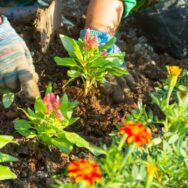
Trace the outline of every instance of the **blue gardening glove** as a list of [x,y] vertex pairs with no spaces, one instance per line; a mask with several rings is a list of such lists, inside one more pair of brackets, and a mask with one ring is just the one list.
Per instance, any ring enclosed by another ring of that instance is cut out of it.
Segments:
[[20,38],[16,32],[12,27],[6,17],[2,17],[3,21],[3,22],[0,26],[0,87],[3,88],[9,89],[14,92],[17,92],[21,88],[28,99],[29,98],[33,99],[40,95],[39,90],[37,84],[38,80],[38,76],[35,71],[35,69],[32,62],[32,58],[28,49],[25,43],[22,38]]
[[[102,84],[101,89],[101,90],[104,94],[109,95],[114,103],[119,103],[124,102],[126,94],[130,87],[131,89],[135,86],[135,82],[134,79],[131,74],[129,74],[124,76],[118,77],[112,75],[108,75],[106,78],[107,81]],[[90,29],[90,31],[93,36],[97,36],[99,45],[103,45],[107,43],[113,36],[105,32],[98,31]],[[116,45],[112,45],[107,51],[108,54],[119,53],[121,52],[120,48]],[[83,39],[84,39],[87,29],[85,29],[80,31],[80,38]],[[123,65],[126,69],[125,64]]]

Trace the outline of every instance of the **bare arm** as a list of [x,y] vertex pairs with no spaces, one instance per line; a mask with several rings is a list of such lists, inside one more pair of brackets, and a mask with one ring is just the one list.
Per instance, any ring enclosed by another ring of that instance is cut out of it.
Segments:
[[114,35],[121,20],[124,8],[124,5],[122,1],[120,0],[90,0],[90,2],[87,11],[87,16],[86,23],[85,27],[88,28],[94,29],[100,31],[106,32],[110,34]]

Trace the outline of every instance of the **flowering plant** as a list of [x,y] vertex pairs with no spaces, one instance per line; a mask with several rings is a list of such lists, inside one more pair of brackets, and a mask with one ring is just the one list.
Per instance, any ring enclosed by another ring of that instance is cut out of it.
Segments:
[[[164,84],[162,88],[158,88],[152,95],[153,103],[158,105],[160,109],[161,117],[147,109],[139,102],[138,108],[128,115],[117,133],[112,133],[112,142],[110,146],[103,146],[106,150],[106,155],[99,158],[97,161],[100,166],[102,176],[101,181],[91,186],[101,188],[105,187],[106,188],[156,188],[167,187],[171,188],[178,187],[183,188],[188,186],[188,180],[187,176],[188,172],[188,139],[187,135],[188,131],[188,105],[187,72],[183,71],[178,67],[168,67],[168,78],[162,83]],[[78,184],[68,184],[73,187],[80,187],[81,184],[83,187],[92,187],[88,184],[83,185],[79,182]],[[65,184],[59,182],[59,185],[54,187],[64,187]],[[156,130],[152,133],[150,132]]]
[[35,101],[34,110],[29,108],[26,110],[21,109],[25,114],[29,120],[20,119],[22,120],[16,120],[15,124],[15,128],[20,134],[29,138],[36,138],[42,142],[47,145],[52,145],[58,148],[62,151],[68,154],[72,151],[74,145],[80,147],[84,147],[88,149],[96,155],[98,151],[97,148],[91,145],[85,140],[77,134],[64,129],[76,122],[79,118],[72,118],[73,110],[79,103],[75,101],[71,103],[65,93],[61,98],[53,93],[48,93],[43,99],[39,98]]
[[[15,174],[11,171],[9,167],[1,165],[0,166],[0,180],[14,179],[17,178],[16,174]],[[13,142],[13,137],[11,136],[4,135],[0,135],[0,149],[9,143]],[[5,162],[13,162],[18,160],[14,157],[10,155],[0,152],[0,163]]]
[[[71,162],[68,166],[67,170],[70,177],[72,177],[76,184],[71,184],[76,186],[73,187],[80,187],[80,186],[84,188],[88,187],[92,187],[103,188],[103,187],[110,188],[117,187],[115,188],[130,187],[141,187],[145,185],[149,187],[152,183],[151,181],[155,174],[156,170],[149,168],[150,163],[142,160],[142,158],[146,160],[143,153],[143,149],[150,141],[151,136],[150,132],[144,125],[139,123],[130,122],[128,123],[124,123],[114,138],[113,136],[112,145],[106,149],[106,155],[102,157],[98,160],[98,163],[81,159],[80,160]],[[68,187],[68,185],[58,181],[58,183],[55,187]],[[129,130],[136,126],[138,131],[133,132]]]
[[157,104],[163,114],[164,118],[157,122],[164,125],[164,132],[173,132],[178,134],[179,135],[184,135],[185,137],[185,133],[188,133],[188,128],[186,127],[188,115],[188,93],[187,84],[183,82],[185,81],[183,80],[187,80],[187,73],[177,66],[169,66],[168,68],[167,66],[169,76],[167,80],[165,80],[163,84],[164,84],[162,88],[157,88],[156,91],[151,94],[153,101],[153,103]]
[[107,54],[107,49],[116,42],[114,37],[107,43],[103,46],[98,46],[98,40],[96,36],[92,36],[89,30],[88,30],[84,39],[84,40],[79,39],[75,40],[64,35],[60,35],[61,40],[65,49],[68,53],[70,57],[61,58],[59,57],[55,57],[55,61],[58,65],[71,67],[70,68],[67,73],[70,78],[69,82],[77,78],[81,78],[84,84],[85,91],[85,95],[87,95],[89,88],[94,85],[96,86],[98,82],[104,82],[106,74],[111,74],[116,76],[120,76],[128,73],[122,66],[124,60],[124,56],[122,53],[114,54]]

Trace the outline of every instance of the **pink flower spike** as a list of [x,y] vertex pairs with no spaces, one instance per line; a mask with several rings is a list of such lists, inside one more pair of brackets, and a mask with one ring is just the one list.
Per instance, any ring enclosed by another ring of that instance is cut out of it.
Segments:
[[56,116],[58,119],[62,119],[62,116],[63,118],[61,111],[60,112],[59,108],[61,104],[60,105],[60,100],[59,96],[55,96],[55,94],[53,93],[49,93],[51,94],[47,94],[43,99],[43,101],[47,108],[47,110],[46,114],[48,114],[48,115],[52,113],[53,112],[57,113],[56,114]]
[[59,110],[56,112],[56,118],[60,120],[64,119],[63,118],[62,112]]
[[92,49],[93,50],[97,49],[98,45],[98,40],[97,36],[92,36],[90,30],[91,29],[87,29],[83,42],[84,47],[83,48],[84,50],[88,50]]
[[84,39],[84,41],[89,41],[91,37],[90,29],[87,29]]
[[102,56],[106,58],[108,55],[107,50],[105,50],[102,52]]

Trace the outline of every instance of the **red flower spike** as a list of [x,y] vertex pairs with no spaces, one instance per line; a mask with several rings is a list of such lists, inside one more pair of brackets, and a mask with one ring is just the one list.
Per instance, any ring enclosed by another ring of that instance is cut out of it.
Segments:
[[102,56],[106,58],[108,55],[107,50],[105,50],[102,52]]
[[98,40],[97,36],[92,36],[90,31],[89,28],[86,32],[85,39],[84,37],[83,43],[84,47],[83,48],[84,50],[88,50],[92,49],[93,50],[97,49],[98,45]]

